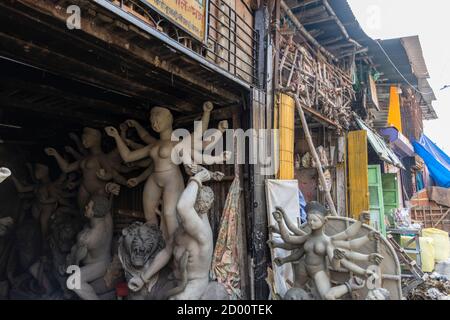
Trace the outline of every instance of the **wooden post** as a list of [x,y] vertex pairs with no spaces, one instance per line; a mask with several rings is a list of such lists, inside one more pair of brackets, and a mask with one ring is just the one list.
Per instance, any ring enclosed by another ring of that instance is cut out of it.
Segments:
[[337,214],[335,206],[329,190],[328,191],[327,185],[320,160],[315,148],[309,129],[302,107],[298,96],[294,95],[293,96],[296,102],[297,111],[298,111],[305,134],[306,139],[308,143],[311,154],[316,164],[317,169],[319,176],[319,180],[325,193],[325,197],[330,209],[332,215],[337,216]]

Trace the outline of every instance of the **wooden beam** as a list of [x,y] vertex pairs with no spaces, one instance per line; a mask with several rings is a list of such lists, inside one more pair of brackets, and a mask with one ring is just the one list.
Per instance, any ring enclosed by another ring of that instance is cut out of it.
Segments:
[[[131,97],[135,97],[144,100],[154,101],[159,104],[165,105],[177,111],[185,111],[186,109],[191,111],[198,110],[199,107],[185,101],[173,97],[164,92],[157,90],[152,87],[146,86],[110,72],[85,63],[81,59],[79,60],[43,47],[38,46],[37,44],[8,35],[0,31],[0,54],[15,59],[29,63],[55,74],[59,74],[71,78],[90,84],[106,88],[110,88],[115,91],[123,92]],[[15,52],[14,56],[10,52]],[[175,104],[168,104],[171,102]]]
[[79,95],[73,94],[68,90],[64,91],[48,85],[32,83],[15,79],[0,77],[0,85],[4,88],[19,88],[26,91],[43,94],[48,94],[63,99],[68,102],[73,103],[75,107],[91,108],[93,111],[97,110],[100,112],[106,112],[124,116],[136,119],[143,120],[148,118],[148,112],[136,110],[133,105],[129,107],[116,105],[108,102]]
[[[84,41],[80,35],[86,34],[93,37],[108,45],[121,50],[129,56],[134,56],[135,60],[142,62],[141,69],[146,65],[159,69],[167,73],[173,77],[178,77],[195,85],[204,90],[204,94],[210,93],[216,96],[216,100],[220,100],[217,96],[234,101],[239,101],[240,97],[222,87],[216,86],[209,81],[203,79],[193,74],[187,72],[182,68],[163,60],[152,52],[153,47],[142,48],[132,43],[122,35],[118,35],[107,31],[104,26],[98,26],[90,21],[94,18],[86,17],[81,29],[79,32],[68,31],[65,27],[65,23],[67,16],[64,8],[55,5],[53,1],[47,0],[36,1],[34,0],[21,0],[20,2],[30,8],[38,11],[40,13],[59,20],[59,25],[64,27],[59,29],[56,24],[52,26],[55,32],[64,32],[66,36],[74,39],[71,41]],[[110,14],[94,3],[89,3],[91,10],[102,11],[105,15]],[[41,19],[37,19],[31,14],[27,14],[19,11],[18,13],[33,19],[40,24],[44,23]],[[86,2],[78,0],[71,1],[78,4],[84,8],[88,5]]]

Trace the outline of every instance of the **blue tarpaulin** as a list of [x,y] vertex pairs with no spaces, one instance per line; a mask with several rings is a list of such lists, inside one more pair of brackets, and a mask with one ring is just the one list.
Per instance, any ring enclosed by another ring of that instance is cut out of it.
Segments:
[[438,186],[448,188],[450,187],[450,157],[426,136],[423,134],[419,141],[413,142],[414,149],[417,154],[423,159],[429,171],[431,176]]

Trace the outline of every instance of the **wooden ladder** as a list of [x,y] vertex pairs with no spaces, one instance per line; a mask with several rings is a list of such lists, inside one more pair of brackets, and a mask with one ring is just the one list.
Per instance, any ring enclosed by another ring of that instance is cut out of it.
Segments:
[[406,296],[408,295],[409,291],[416,287],[424,281],[423,278],[424,274],[420,267],[418,266],[416,261],[410,258],[403,248],[400,246],[391,234],[387,234],[387,238],[390,243],[394,248],[401,263],[408,268],[411,273],[413,277],[413,280],[408,282],[408,283],[403,289],[403,295]]

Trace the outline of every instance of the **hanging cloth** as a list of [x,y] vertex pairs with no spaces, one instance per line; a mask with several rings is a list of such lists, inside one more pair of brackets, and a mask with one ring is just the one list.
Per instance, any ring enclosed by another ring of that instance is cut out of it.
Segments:
[[212,267],[212,277],[225,286],[231,300],[236,300],[241,299],[240,280],[240,271],[238,249],[237,245],[239,210],[240,186],[239,177],[236,177],[233,182],[228,193],[220,224],[220,228],[213,256]]

